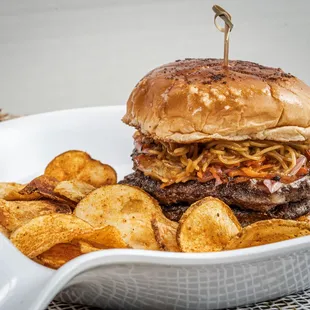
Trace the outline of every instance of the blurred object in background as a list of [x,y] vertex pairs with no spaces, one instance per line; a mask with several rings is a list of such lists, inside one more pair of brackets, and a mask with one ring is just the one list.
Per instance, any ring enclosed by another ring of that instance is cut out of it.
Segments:
[[16,116],[5,113],[2,112],[2,109],[0,109],[0,122],[3,121],[15,118],[19,117],[17,116]]
[[49,1],[27,0],[1,0],[0,5],[0,97],[1,107],[10,113],[27,114],[78,107],[125,104],[130,92],[139,79],[151,69],[168,62],[187,57],[221,58],[223,54],[223,38],[214,26],[212,6],[217,3],[232,14],[235,26],[230,39],[230,59],[250,60],[268,66],[278,67],[297,76],[309,84],[310,80],[310,38],[309,34],[310,24],[310,1],[306,0],[283,1],[279,0],[157,0],[53,0]]

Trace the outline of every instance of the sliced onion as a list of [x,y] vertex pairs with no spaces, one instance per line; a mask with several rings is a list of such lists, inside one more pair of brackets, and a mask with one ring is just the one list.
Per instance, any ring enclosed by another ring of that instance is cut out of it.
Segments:
[[223,173],[222,169],[219,167],[217,167],[216,170],[219,175],[222,175]]
[[221,179],[221,177],[223,173],[221,168],[219,166],[216,170],[218,174],[218,176],[220,177],[216,178],[215,187],[217,187],[217,186],[222,184],[223,183]]
[[290,172],[290,175],[296,175],[302,166],[307,162],[307,158],[304,156],[302,155],[297,159],[296,164],[292,169]]
[[277,191],[281,188],[283,184],[280,182],[268,179],[265,179],[263,182],[264,184],[268,189],[271,194]]

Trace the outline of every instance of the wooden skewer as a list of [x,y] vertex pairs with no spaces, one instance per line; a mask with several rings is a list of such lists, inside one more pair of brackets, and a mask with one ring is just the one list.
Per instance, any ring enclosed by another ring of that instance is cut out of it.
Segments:
[[225,25],[224,40],[224,66],[227,67],[228,67],[228,63],[229,47],[229,27],[226,23]]
[[[233,25],[231,21],[231,15],[225,10],[219,6],[218,5],[214,5],[212,9],[216,13],[214,19],[214,23],[218,30],[222,32],[224,32],[224,66],[228,68],[229,58],[229,35],[233,27]],[[216,21],[217,17],[219,17],[225,22],[225,26],[224,28],[219,26]]]

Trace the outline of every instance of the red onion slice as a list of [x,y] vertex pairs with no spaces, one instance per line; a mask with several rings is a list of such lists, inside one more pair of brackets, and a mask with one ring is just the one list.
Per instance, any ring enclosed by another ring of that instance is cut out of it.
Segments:
[[302,155],[297,159],[296,164],[292,169],[289,174],[292,175],[296,175],[300,169],[307,161],[306,157]]
[[265,179],[263,182],[264,184],[268,189],[271,194],[277,191],[281,188],[283,184],[280,182],[268,179]]

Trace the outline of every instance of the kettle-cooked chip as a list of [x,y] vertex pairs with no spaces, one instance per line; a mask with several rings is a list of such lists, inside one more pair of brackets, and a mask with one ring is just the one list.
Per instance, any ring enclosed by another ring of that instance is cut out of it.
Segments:
[[91,192],[96,189],[95,187],[90,184],[77,180],[72,180],[68,181],[64,181],[60,182],[55,186],[54,192],[71,200],[71,201],[78,202]]
[[24,185],[18,183],[0,182],[0,199],[3,199],[9,192],[13,190],[17,191],[21,190],[24,186]]
[[7,183],[3,182],[1,183],[0,184],[0,199],[11,200],[34,200],[40,198],[40,196],[38,193],[34,193],[26,195],[23,195],[18,192],[23,189],[25,185],[17,183]]
[[154,217],[151,222],[155,237],[156,240],[161,250],[173,252],[180,252],[180,249],[177,243],[176,236],[178,225],[178,223],[169,220],[165,221],[158,221],[156,217]]
[[61,244],[57,244],[37,257],[36,260],[45,266],[50,268],[57,269],[59,268],[69,261],[81,255],[82,253],[79,245],[71,243],[59,243]]
[[225,203],[218,199],[211,197],[208,197],[196,202],[189,207],[180,219],[177,235],[177,239],[180,249],[184,252],[208,252],[221,251],[231,239],[233,237],[241,231],[241,227],[237,219],[231,209]]
[[0,199],[3,199],[9,192],[14,191],[18,192],[19,191],[23,188],[24,188],[24,185],[22,184],[16,183],[0,182]]
[[158,220],[166,221],[167,220],[164,216],[158,203],[150,196],[142,190],[138,188],[126,185],[110,185],[99,188],[91,193],[79,202],[74,212],[75,215],[89,223],[95,227],[103,227],[109,225],[116,227],[121,233],[122,238],[131,248],[150,249],[158,250],[159,247],[155,239],[154,233],[151,224],[151,220],[155,214]]
[[297,221],[306,222],[310,223],[310,214],[305,214],[307,215],[304,215],[296,219]]
[[89,224],[73,215],[61,214],[51,214],[34,218],[16,230],[11,234],[10,239],[15,246],[23,253],[30,258],[33,258],[43,253],[57,244],[70,242],[74,239],[78,239],[80,236],[93,231],[93,229]]
[[115,227],[109,225],[104,227],[95,229],[90,233],[81,236],[80,240],[85,241],[86,241],[96,247],[101,248],[127,248],[129,247],[122,238],[120,231]]
[[61,154],[54,158],[48,165],[45,170],[44,174],[49,176],[54,177],[60,181],[63,181],[76,179],[90,184],[96,187],[100,187],[104,185],[115,184],[117,180],[116,172],[111,166],[104,164],[97,160],[94,160],[90,155],[85,152],[73,150]]
[[105,249],[107,248],[101,247],[99,248],[85,241],[83,241],[79,240],[78,243],[79,244],[81,253],[85,254]]
[[42,175],[35,178],[27,184],[24,188],[19,191],[20,194],[31,194],[35,192],[36,192],[40,193],[43,197],[50,198],[50,197],[53,193],[54,189],[59,182],[56,178],[51,177],[43,175]]
[[20,226],[26,223],[32,219],[36,217],[49,214],[57,213],[72,214],[70,207],[64,204],[47,200],[23,201],[6,201],[0,198],[0,224],[6,228],[7,230],[12,232]]
[[56,201],[62,202],[68,204],[71,208],[75,208],[76,203],[65,197],[60,195],[54,191],[55,188],[59,182],[58,180],[54,178],[49,176],[42,175],[34,179],[22,189],[19,193],[22,195],[30,195],[36,193],[40,195],[40,198],[45,198]]
[[228,243],[225,249],[228,250],[238,249],[262,245],[287,240],[294,238],[303,236],[310,235],[310,224],[306,222],[302,222],[291,220],[274,219],[270,220],[266,220],[257,222],[250,225],[246,227]]

